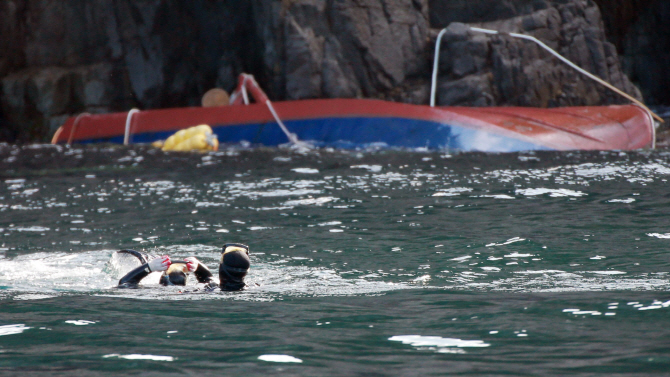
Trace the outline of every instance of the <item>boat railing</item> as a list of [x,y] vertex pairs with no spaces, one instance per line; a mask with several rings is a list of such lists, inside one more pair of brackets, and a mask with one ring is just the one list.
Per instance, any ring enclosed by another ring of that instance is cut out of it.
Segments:
[[126,119],[124,136],[124,140],[123,144],[128,145],[130,140],[131,130],[133,115],[140,112],[140,110],[136,108],[132,108],[128,113]]

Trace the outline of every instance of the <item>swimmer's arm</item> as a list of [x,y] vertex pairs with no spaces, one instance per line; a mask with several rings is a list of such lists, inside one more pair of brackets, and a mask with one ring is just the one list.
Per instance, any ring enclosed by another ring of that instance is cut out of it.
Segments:
[[196,278],[199,283],[204,283],[208,285],[214,285],[219,286],[214,281],[213,276],[209,269],[205,265],[201,263],[194,257],[188,257],[183,260],[186,261],[188,270],[194,274]]
[[194,272],[194,274],[196,278],[199,283],[209,283],[213,282],[213,275],[209,269],[202,263],[198,263],[198,266]]
[[134,269],[127,274],[119,280],[119,287],[123,288],[127,288],[136,287],[142,279],[149,275],[151,271],[147,262],[141,266]]
[[119,280],[119,287],[126,288],[136,287],[140,281],[150,274],[151,272],[158,271],[163,271],[167,270],[171,263],[169,256],[165,255],[161,257],[156,258],[132,270]]

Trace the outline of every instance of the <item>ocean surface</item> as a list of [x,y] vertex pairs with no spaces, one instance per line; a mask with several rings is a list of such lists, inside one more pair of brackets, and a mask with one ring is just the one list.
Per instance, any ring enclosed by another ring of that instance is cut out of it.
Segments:
[[[389,150],[358,151],[270,149],[236,145],[211,153],[165,153],[142,146],[15,146],[0,143],[0,375],[51,376],[177,375],[227,376],[631,376],[670,375],[670,152],[555,152],[498,154]],[[252,265],[244,292],[205,292],[192,281],[185,287],[159,287],[157,273],[144,280],[140,289],[115,289],[118,279],[133,266],[114,256],[116,250],[127,248],[179,258],[194,256],[215,271],[223,243],[240,242],[250,245]]]

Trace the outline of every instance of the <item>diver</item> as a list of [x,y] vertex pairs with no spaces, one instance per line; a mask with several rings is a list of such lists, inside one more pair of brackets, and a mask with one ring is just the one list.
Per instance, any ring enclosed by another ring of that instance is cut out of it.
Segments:
[[182,260],[172,260],[166,255],[152,259],[134,250],[123,250],[116,252],[133,255],[139,259],[142,265],[129,272],[119,280],[118,288],[136,288],[141,280],[153,272],[162,272],[159,283],[164,286],[174,285],[184,286],[190,273],[194,274],[198,283],[205,283],[205,290],[210,291],[214,290],[218,287],[224,291],[234,291],[243,289],[246,285],[244,279],[250,267],[249,252],[249,246],[236,243],[228,243],[223,246],[219,264],[219,283],[217,284],[210,270],[194,257],[189,257]]

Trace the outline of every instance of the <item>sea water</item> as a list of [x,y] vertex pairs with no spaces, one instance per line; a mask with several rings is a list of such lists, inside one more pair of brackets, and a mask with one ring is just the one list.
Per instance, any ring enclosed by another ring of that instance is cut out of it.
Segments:
[[[500,154],[389,150],[360,151],[268,149],[229,145],[214,153],[166,153],[143,146],[0,146],[0,374],[65,376],[135,374],[163,376],[181,375],[420,376],[465,375],[601,376],[670,374],[670,220],[670,155],[667,151],[613,152],[556,152]],[[159,287],[157,273],[144,280],[140,289],[116,289],[117,280],[130,268],[113,256],[116,250],[128,248],[178,259],[193,255],[216,272],[221,246],[228,241],[249,244],[252,264],[245,291],[205,293],[193,280],[185,287]]]

